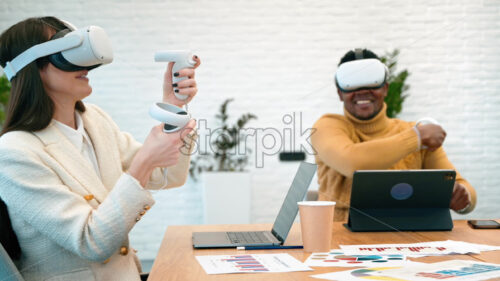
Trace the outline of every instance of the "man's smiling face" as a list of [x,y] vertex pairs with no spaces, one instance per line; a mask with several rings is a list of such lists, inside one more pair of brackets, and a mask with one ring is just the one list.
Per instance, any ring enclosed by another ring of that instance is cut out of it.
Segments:
[[383,107],[384,102],[384,98],[386,97],[388,88],[388,84],[386,83],[382,87],[375,89],[363,89],[355,91],[349,92],[343,92],[340,90],[338,90],[339,99],[344,102],[344,106],[347,111],[352,115],[357,118],[361,120],[368,120],[372,118],[378,114]]

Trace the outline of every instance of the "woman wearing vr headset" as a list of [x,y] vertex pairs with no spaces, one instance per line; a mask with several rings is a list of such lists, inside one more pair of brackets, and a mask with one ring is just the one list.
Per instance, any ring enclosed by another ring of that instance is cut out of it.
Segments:
[[[335,221],[347,221],[351,191],[353,173],[357,170],[374,170],[393,169],[398,170],[421,169],[455,169],[442,148],[446,133],[438,124],[417,124],[387,117],[385,99],[389,86],[387,82],[388,70],[375,53],[368,50],[357,49],[346,53],[340,62],[335,78],[339,98],[344,103],[344,115],[328,114],[321,117],[314,125],[315,133],[311,135],[312,144],[317,153],[315,157],[318,165],[319,193],[319,200],[336,201]],[[452,195],[450,208],[460,213],[468,213],[474,209],[476,202],[475,190],[457,171],[455,187]]]
[[[10,251],[11,256],[19,255],[15,262],[25,280],[139,280],[140,265],[134,252],[129,246],[128,233],[155,202],[148,190],[180,186],[185,182],[188,173],[190,132],[194,129],[195,121],[191,120],[183,130],[169,134],[164,133],[161,125],[154,127],[142,145],[120,130],[110,117],[98,107],[81,102],[92,92],[87,75],[89,70],[112,60],[112,53],[104,31],[96,26],[76,31],[72,25],[53,17],[27,19],[12,26],[0,36],[0,63],[11,81],[12,87],[6,118],[0,137],[0,197],[6,204],[13,229],[19,242],[20,251]],[[172,85],[172,62],[164,75],[163,101],[182,107],[196,95],[195,69],[201,61],[195,56],[196,66],[191,69],[183,69],[173,75],[188,78],[177,84],[176,92],[190,97],[185,100],[176,99]],[[94,49],[79,48],[86,44]],[[60,55],[67,50],[69,56]]]

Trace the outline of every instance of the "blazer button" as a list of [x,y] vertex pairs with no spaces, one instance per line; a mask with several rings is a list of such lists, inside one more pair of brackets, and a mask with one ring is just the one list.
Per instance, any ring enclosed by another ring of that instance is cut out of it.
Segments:
[[142,216],[147,212],[143,210],[143,211],[140,212],[139,215]]
[[136,217],[135,221],[136,219],[136,222],[139,222],[141,218],[142,217]]
[[128,254],[128,248],[126,246],[122,246],[120,249],[120,255],[123,255],[124,256]]
[[152,207],[148,205],[144,205],[143,209],[147,211],[148,210]]
[[86,201],[90,201],[90,200],[94,199],[94,195],[93,194],[90,194],[83,196]]

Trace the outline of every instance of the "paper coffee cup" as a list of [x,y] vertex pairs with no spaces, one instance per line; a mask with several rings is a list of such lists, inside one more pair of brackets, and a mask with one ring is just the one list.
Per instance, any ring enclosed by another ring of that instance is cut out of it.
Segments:
[[333,224],[334,208],[336,203],[331,201],[301,201],[303,202],[298,202],[300,217],[302,239],[305,252],[326,252],[330,251],[332,238]]

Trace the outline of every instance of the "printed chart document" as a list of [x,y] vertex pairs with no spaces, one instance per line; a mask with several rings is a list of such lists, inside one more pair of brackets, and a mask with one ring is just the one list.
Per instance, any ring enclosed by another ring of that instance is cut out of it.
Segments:
[[426,264],[413,267],[405,267],[393,270],[394,271],[387,272],[391,277],[406,280],[424,281],[435,280],[466,280],[470,281],[477,280],[484,280],[497,277],[500,277],[500,265],[466,260],[450,260],[452,261],[447,261],[430,264]]
[[200,256],[196,256],[196,258],[207,274],[245,273],[280,272],[305,271],[311,271],[313,270],[288,254],[281,253],[283,254],[254,254],[232,255]]
[[[407,281],[404,279],[395,279],[389,278],[387,274],[383,275],[388,271],[398,269],[404,266],[394,267],[389,267],[382,266],[378,267],[373,267],[342,271],[313,275],[309,276],[317,279],[334,280],[360,280],[376,280]],[[409,260],[406,262],[406,266],[416,266],[422,263],[414,262]]]
[[366,267],[383,266],[387,267],[394,266],[403,266],[406,262],[406,257],[400,254],[390,255],[380,255],[376,254],[366,255],[347,255],[341,250],[337,249],[333,249],[329,252],[321,253],[312,253],[304,263],[308,266],[319,267]]
[[346,254],[355,255],[384,254],[384,255],[401,254],[410,257],[417,257],[435,255],[466,254],[472,253],[477,254],[482,251],[493,250],[497,250],[498,246],[493,246],[469,243],[465,242],[448,240],[449,241],[441,241],[427,242],[408,244],[385,244],[363,245],[340,245],[341,248]]
[[366,268],[337,272],[315,275],[310,277],[329,280],[364,280],[368,279],[379,280],[418,281],[447,280],[468,280],[472,281],[479,280],[486,280],[500,277],[500,265],[467,260],[453,260],[429,264],[412,262],[408,261],[407,265],[400,267],[378,267]]

